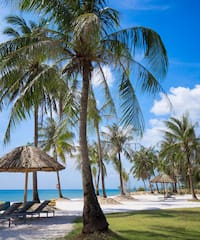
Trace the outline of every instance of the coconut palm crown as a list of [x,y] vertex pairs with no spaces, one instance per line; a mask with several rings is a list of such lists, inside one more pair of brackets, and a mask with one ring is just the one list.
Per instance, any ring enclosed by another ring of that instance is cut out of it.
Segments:
[[[50,26],[53,26],[47,37],[38,39],[38,44],[33,49],[39,47],[41,51],[50,56],[57,56],[57,60],[62,62],[64,67],[63,72],[69,77],[79,75],[80,83],[81,88],[79,138],[82,161],[82,169],[84,198],[83,221],[83,233],[88,233],[108,230],[108,224],[95,195],[88,153],[87,138],[87,119],[88,97],[90,93],[91,75],[94,68],[107,65],[117,71],[118,81],[122,110],[122,119],[124,124],[128,124],[132,123],[136,129],[143,129],[143,121],[132,82],[137,84],[142,90],[153,94],[163,89],[159,82],[166,75],[168,62],[165,48],[159,35],[150,28],[138,27],[120,30],[119,13],[115,10],[107,6],[107,0],[58,0],[54,1],[44,0],[18,0],[20,9],[32,9],[37,10],[49,17],[51,22]],[[143,56],[143,60],[138,62],[137,58],[138,54]],[[134,82],[129,77],[133,75]]]

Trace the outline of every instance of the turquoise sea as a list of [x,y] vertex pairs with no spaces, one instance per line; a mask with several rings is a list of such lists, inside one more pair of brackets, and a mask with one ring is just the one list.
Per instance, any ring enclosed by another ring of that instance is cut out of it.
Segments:
[[[25,190],[0,190],[0,201],[8,201],[12,202],[19,201],[23,201],[24,191]],[[58,191],[54,189],[42,189],[38,190],[40,200],[51,199],[59,198],[58,197]],[[84,197],[83,196],[83,191],[80,189],[63,189],[62,192],[64,197],[66,197],[70,199],[75,199]],[[107,191],[106,189],[107,196],[112,196],[119,195],[119,190],[117,189],[108,189]],[[32,200],[32,190],[28,190],[28,200]],[[101,195],[101,190],[100,193]]]

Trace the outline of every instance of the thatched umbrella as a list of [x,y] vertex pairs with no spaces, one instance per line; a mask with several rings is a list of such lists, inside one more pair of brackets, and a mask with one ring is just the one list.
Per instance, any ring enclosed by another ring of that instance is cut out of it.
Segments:
[[25,180],[24,199],[24,203],[26,202],[27,198],[28,176],[28,172],[43,171],[58,171],[64,169],[65,167],[59,163],[53,158],[43,151],[38,148],[31,146],[22,146],[14,149],[14,150],[0,158],[0,172],[25,172]]
[[151,183],[163,183],[165,187],[165,190],[167,196],[167,188],[165,184],[170,183],[174,183],[177,181],[175,180],[171,177],[168,175],[164,173],[163,174],[156,176],[153,180],[152,178]]
[[173,178],[166,174],[162,174],[155,177],[155,178],[150,181],[153,183],[174,183],[175,181]]

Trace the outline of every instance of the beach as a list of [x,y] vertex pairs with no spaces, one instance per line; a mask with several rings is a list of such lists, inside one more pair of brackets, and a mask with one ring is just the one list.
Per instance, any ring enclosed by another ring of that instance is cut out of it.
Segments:
[[[46,215],[36,218],[35,217],[27,219],[26,223],[18,222],[12,223],[10,228],[8,227],[8,223],[0,223],[0,240],[16,240],[21,239],[26,240],[37,239],[39,240],[52,239],[52,240],[60,237],[64,237],[69,232],[73,229],[73,222],[77,217],[82,215],[83,201],[82,199],[75,199],[71,200],[67,199],[56,199],[56,205],[55,216],[51,216],[47,218]],[[177,195],[172,198],[164,199],[163,195],[159,194],[155,194],[145,193],[139,194],[135,193],[127,197],[114,196],[107,199],[99,198],[100,204],[104,213],[124,212],[128,211],[149,210],[165,209],[180,208],[187,208],[200,207],[200,202],[196,201],[191,201],[191,195]],[[200,198],[200,195],[197,197]]]

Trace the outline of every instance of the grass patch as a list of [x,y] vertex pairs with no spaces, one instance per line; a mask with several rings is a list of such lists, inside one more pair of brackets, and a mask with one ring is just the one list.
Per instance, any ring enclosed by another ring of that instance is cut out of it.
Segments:
[[59,240],[125,240],[161,240],[165,239],[174,240],[200,240],[200,208],[191,208],[189,209],[184,209],[162,210],[141,211],[124,213],[116,213],[107,215],[107,220],[109,224],[110,231],[106,234],[95,234],[87,236],[80,235],[82,224],[81,218],[76,221],[75,228],[69,235]]

